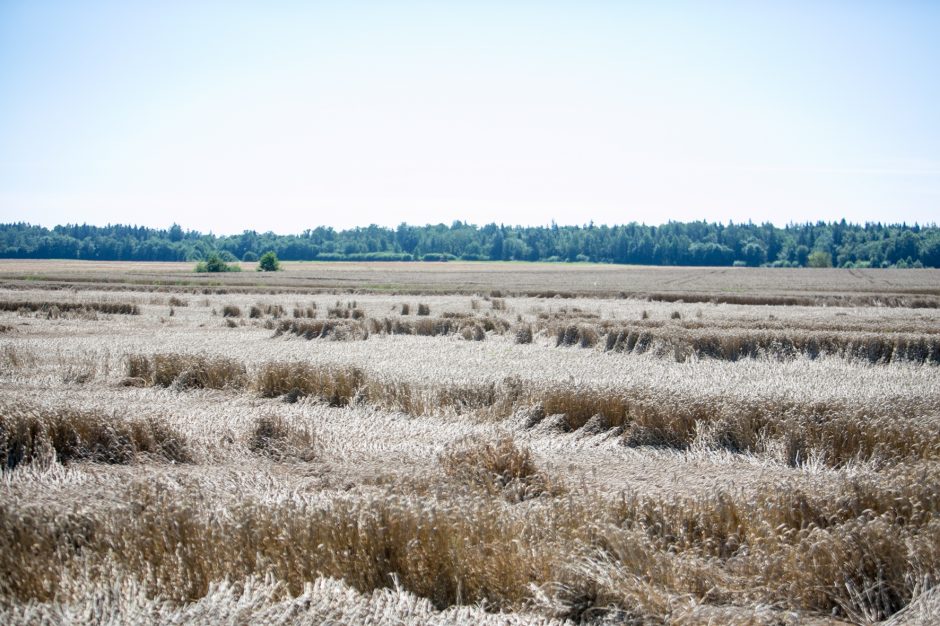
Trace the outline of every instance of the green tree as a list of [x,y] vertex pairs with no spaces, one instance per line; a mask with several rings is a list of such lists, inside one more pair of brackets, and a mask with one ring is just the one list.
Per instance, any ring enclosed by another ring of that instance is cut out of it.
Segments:
[[184,237],[184,232],[179,224],[174,223],[171,227],[168,232],[169,239],[173,242],[177,242],[181,241]]
[[832,267],[832,257],[830,253],[818,250],[809,254],[808,261],[809,267],[820,268]]
[[276,254],[272,251],[268,251],[260,257],[258,265],[258,271],[278,271],[280,268],[280,264]]
[[767,255],[765,249],[759,244],[755,242],[750,242],[743,247],[741,253],[744,258],[743,259],[748,266],[755,267],[759,266],[767,260]]
[[[580,254],[594,261],[646,264],[691,265],[730,265],[736,261],[752,265],[773,264],[778,261],[791,265],[809,266],[809,254],[816,249],[831,256],[832,265],[867,264],[879,267],[901,262],[940,267],[940,226],[869,223],[857,226],[846,222],[789,224],[780,229],[768,224],[667,223],[657,227],[634,223],[611,227],[594,225],[537,227],[505,226],[494,223],[478,226],[457,221],[450,225],[398,226],[395,230],[374,225],[339,231],[324,227],[306,230],[301,236],[251,232],[222,237],[185,230],[178,224],[162,230],[129,225],[92,226],[87,224],[69,224],[46,228],[23,223],[0,224],[0,258],[59,258],[100,260],[170,261],[205,262],[214,251],[222,262],[244,261],[256,263],[261,252],[272,251],[286,260],[320,260],[419,259],[426,255],[451,255],[468,259],[576,260]],[[824,257],[817,254],[815,262],[825,264]]]

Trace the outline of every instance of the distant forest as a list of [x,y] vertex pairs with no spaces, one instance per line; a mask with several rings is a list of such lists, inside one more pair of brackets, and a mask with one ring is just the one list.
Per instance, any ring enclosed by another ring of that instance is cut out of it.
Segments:
[[935,225],[848,224],[845,220],[834,223],[796,224],[779,228],[770,224],[668,223],[657,227],[633,223],[619,226],[546,226],[528,227],[491,224],[480,226],[462,223],[415,226],[403,224],[393,229],[374,225],[346,230],[318,227],[294,236],[246,231],[239,235],[219,236],[186,230],[176,224],[167,229],[117,225],[104,226],[66,225],[50,229],[25,223],[0,224],[0,258],[32,258],[145,261],[201,261],[214,252],[227,261],[256,261],[265,251],[274,251],[281,260],[378,261],[512,260],[558,262],[597,262],[650,265],[696,266],[853,267],[940,267],[940,229]]

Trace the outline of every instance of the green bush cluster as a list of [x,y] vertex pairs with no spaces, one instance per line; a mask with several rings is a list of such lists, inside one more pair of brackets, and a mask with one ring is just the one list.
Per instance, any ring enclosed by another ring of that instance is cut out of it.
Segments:
[[205,261],[201,261],[196,265],[195,272],[200,273],[240,272],[241,268],[237,265],[226,263],[217,253],[211,253]]

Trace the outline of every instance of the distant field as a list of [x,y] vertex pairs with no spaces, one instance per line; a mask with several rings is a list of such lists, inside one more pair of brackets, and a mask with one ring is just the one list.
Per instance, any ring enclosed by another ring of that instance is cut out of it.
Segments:
[[255,273],[253,264],[242,264],[244,272],[220,274],[196,274],[191,263],[144,263],[31,260],[1,260],[0,265],[0,285],[14,285],[22,281],[50,283],[54,285],[122,288],[227,289],[246,292],[289,291],[313,293],[327,291],[370,293],[488,293],[499,290],[509,295],[547,295],[603,297],[650,297],[732,301],[736,296],[757,304],[760,298],[776,298],[775,303],[830,303],[908,304],[935,307],[940,305],[940,269],[888,270],[711,268],[638,267],[617,265],[477,262],[419,263],[286,262],[281,273]]
[[0,623],[108,623],[657,624],[931,624],[940,610],[940,313],[937,270],[776,270],[469,263],[423,264],[286,263],[285,272],[195,275],[190,264],[2,261],[0,276]]

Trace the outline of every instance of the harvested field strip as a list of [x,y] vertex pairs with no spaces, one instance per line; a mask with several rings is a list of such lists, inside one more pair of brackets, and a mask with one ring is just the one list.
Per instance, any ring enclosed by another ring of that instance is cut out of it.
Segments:
[[79,312],[92,311],[109,314],[140,315],[140,310],[137,304],[129,303],[89,302],[50,302],[22,301],[18,302],[0,301],[0,311],[18,311],[23,310],[31,312],[49,312],[53,311],[66,312]]
[[[190,265],[53,264],[57,277],[126,279],[127,293],[45,289],[42,264],[28,262],[18,274],[33,291],[5,291],[6,301],[138,303],[140,316],[18,310],[0,314],[0,397],[0,623],[230,623],[543,624],[568,618],[567,624],[815,624],[936,622],[940,601],[940,366],[929,351],[940,336],[939,309],[844,306],[850,297],[938,298],[940,270],[785,270],[588,268],[580,264],[421,264],[372,266],[285,263],[284,271],[189,278]],[[710,297],[802,298],[834,308],[598,299],[611,289]],[[512,298],[529,290],[559,293],[559,299]],[[152,280],[156,293],[132,292],[134,280]],[[402,291],[437,292],[432,297],[389,295]]]
[[830,306],[847,307],[870,306],[914,308],[940,308],[940,299],[934,290],[923,290],[923,295],[899,294],[880,295],[854,294],[842,296],[834,295],[788,296],[729,294],[661,293],[621,293],[621,297],[638,298],[661,302],[676,302],[779,306]]
[[95,509],[86,515],[0,503],[0,595],[4,602],[49,601],[65,590],[61,585],[77,572],[97,580],[120,574],[149,581],[148,593],[179,602],[196,601],[209,593],[213,581],[267,575],[287,586],[291,595],[303,594],[304,584],[322,576],[336,577],[362,592],[398,585],[440,607],[483,602],[493,609],[518,609],[548,598],[557,615],[579,619],[591,610],[596,617],[607,611],[639,621],[670,614],[672,601],[681,596],[718,604],[761,603],[860,621],[882,620],[906,606],[924,581],[940,575],[940,525],[937,521],[940,488],[937,473],[911,468],[878,481],[848,481],[839,493],[811,495],[783,484],[777,493],[747,498],[729,492],[668,502],[625,495],[611,502],[589,496],[541,497],[522,507],[492,497],[457,497],[444,493],[430,497],[337,498],[311,505],[295,500],[275,504],[242,499],[211,503],[215,495],[190,487],[137,482],[111,501],[130,503]]
[[502,420],[519,413],[523,429],[547,425],[546,416],[556,416],[550,427],[560,433],[585,428],[592,431],[617,429],[625,445],[685,449],[696,445],[742,453],[767,454],[795,466],[811,459],[836,468],[856,460],[891,464],[910,459],[940,459],[940,441],[936,436],[939,415],[921,405],[896,402],[881,406],[766,400],[743,401],[717,397],[665,397],[655,390],[594,388],[583,385],[560,385],[550,389],[533,388],[520,378],[508,378],[497,384],[426,386],[371,376],[359,368],[343,366],[320,366],[302,362],[271,362],[262,365],[252,376],[237,362],[226,359],[164,354],[151,357],[136,355],[128,357],[129,378],[163,386],[252,389],[264,397],[281,397],[290,402],[309,396],[339,407],[359,402],[416,416],[439,413],[476,414],[479,418]]
[[51,410],[33,409],[26,407],[3,407],[0,411],[0,469],[11,469],[25,463],[58,461],[64,463],[75,460],[82,460],[114,464],[128,464],[140,453],[176,462],[187,462],[191,460],[184,437],[158,419],[128,420],[95,412],[66,409]]
[[[766,357],[784,359],[800,357],[815,358],[829,355],[881,364],[899,361],[917,363],[940,363],[940,334],[886,333],[865,332],[861,333],[771,330],[690,328],[666,323],[625,325],[614,322],[589,322],[575,323],[543,322],[535,327],[555,337],[555,346],[575,346],[590,348],[601,345],[605,351],[643,354],[649,352],[681,361],[694,357],[735,361],[740,359]],[[319,320],[303,319],[282,320],[277,326],[274,337],[290,334],[307,339],[366,340],[372,335],[448,336],[458,334],[468,340],[484,340],[487,332],[501,335],[513,332],[517,343],[532,342],[532,327],[524,323],[514,325],[501,317],[465,315],[413,320],[398,318],[334,319]]]
[[511,414],[523,392],[520,381],[508,380],[499,385],[493,383],[469,386],[435,386],[431,387],[372,377],[359,368],[342,366],[334,367],[312,365],[304,362],[272,362],[261,366],[255,378],[254,387],[263,397],[284,397],[291,401],[307,396],[318,398],[334,406],[345,406],[353,402],[362,402],[416,416],[427,415],[442,411],[461,413],[483,411],[490,415],[502,417]]
[[[321,577],[305,585],[302,595],[292,596],[284,584],[276,580],[264,580],[253,576],[243,580],[226,580],[211,584],[208,594],[195,603],[171,607],[160,597],[146,597],[147,586],[143,581],[72,578],[69,585],[84,586],[85,594],[44,603],[0,607],[0,622],[10,624],[60,624],[64,615],[108,615],[114,624],[141,623],[141,615],[147,615],[147,623],[164,626],[183,624],[194,626],[214,626],[218,624],[264,624],[268,626],[293,626],[297,624],[368,624],[372,626],[462,626],[469,624],[476,626],[570,626],[570,622],[529,613],[488,613],[484,607],[456,606],[439,612],[428,600],[398,587],[377,589],[364,595],[340,580]],[[126,598],[134,598],[134,604],[127,603]]]
[[130,355],[127,360],[127,377],[123,384],[130,386],[148,386],[153,385],[167,387],[172,385],[179,389],[196,388],[221,389],[243,387],[247,382],[245,366],[240,362],[222,357],[207,357],[199,355],[186,355],[175,353],[162,353],[150,356],[142,355]]
[[581,428],[621,428],[625,445],[638,446],[647,445],[684,449],[695,445],[738,452],[772,455],[787,463],[796,465],[812,458],[835,468],[856,460],[895,462],[905,459],[940,459],[940,441],[936,438],[937,418],[919,416],[916,409],[908,414],[902,406],[882,407],[772,401],[729,401],[719,398],[670,398],[645,390],[592,389],[572,386],[530,395],[526,400],[537,407],[526,419],[526,426],[534,427],[546,416],[563,415],[553,426],[560,431],[571,431]]
[[301,319],[280,321],[273,337],[278,337],[286,333],[292,334],[308,340],[317,339],[348,340],[368,340],[369,334],[365,324],[356,320],[332,319],[321,320]]
[[482,340],[488,330],[502,335],[511,328],[511,323],[499,317],[484,316],[472,317],[454,317],[426,318],[413,320],[398,318],[387,318],[308,320],[298,319],[281,321],[276,328],[275,337],[288,333],[310,340],[328,338],[336,340],[366,340],[371,335],[397,335],[442,336],[460,334],[467,339]]
[[346,406],[360,394],[365,382],[365,373],[357,368],[323,368],[299,363],[271,363],[263,365],[258,373],[255,382],[258,392],[264,397],[290,396],[294,400],[308,395],[321,398],[333,406]]
[[[26,281],[9,274],[0,281],[2,289],[33,290],[41,280],[43,289],[64,290],[124,291],[198,294],[205,295],[247,294],[283,295],[348,294],[371,294],[405,296],[431,296],[443,293],[473,295],[488,291],[480,286],[460,288],[451,283],[438,286],[396,282],[373,285],[362,283],[350,288],[348,279],[325,280],[323,285],[299,286],[295,284],[248,285],[229,273],[226,277],[183,274],[178,278],[123,275],[119,278],[67,276],[32,276]],[[630,291],[612,289],[500,289],[501,297],[514,298],[572,299],[577,298],[604,299],[612,298],[645,300],[655,302],[730,304],[768,306],[849,307],[872,306],[889,308],[940,309],[940,292],[936,289],[897,286],[889,294],[850,293],[843,295],[816,293],[805,295],[756,295],[709,293]]]
[[[899,361],[940,364],[940,335],[822,333],[805,331],[795,333],[760,331],[740,331],[713,332],[706,330],[684,330],[676,328],[650,330],[626,326],[620,329],[609,329],[606,334],[604,347],[606,351],[642,353],[648,351],[673,354],[678,361],[692,356],[714,358],[731,361],[762,356],[781,358],[805,357],[816,358],[822,355],[830,355],[876,363]],[[586,326],[569,326],[557,331],[557,343],[562,346],[577,343],[593,345],[598,342],[597,331]]]
[[[867,333],[940,335],[940,328],[932,317],[926,317],[915,320],[889,321],[883,318],[846,320],[837,318],[833,319],[820,318],[806,319],[752,318],[724,318],[664,320],[647,319],[629,320],[604,320],[599,325],[602,329],[607,330],[623,324],[632,328],[652,329],[675,328],[687,330],[707,330],[727,332],[765,331],[806,332]],[[597,323],[596,317],[580,313],[559,312],[559,313],[539,315],[541,327],[550,326],[545,321],[580,323],[592,322]]]

